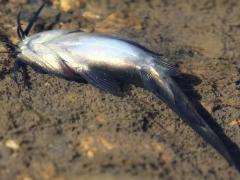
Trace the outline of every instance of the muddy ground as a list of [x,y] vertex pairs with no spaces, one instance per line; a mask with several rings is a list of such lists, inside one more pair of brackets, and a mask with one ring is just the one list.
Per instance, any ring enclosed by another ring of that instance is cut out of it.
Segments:
[[[88,84],[72,82],[47,74],[40,74],[28,67],[31,84],[31,89],[20,86],[21,92],[12,77],[14,58],[1,53],[0,65],[0,179],[34,180],[43,179],[53,180],[104,179],[239,179],[240,175],[226,160],[207,144],[187,125],[154,95],[147,91],[137,87],[131,86],[124,91],[124,97],[117,97],[103,92]],[[177,64],[184,75],[176,78],[177,82],[195,105],[204,118],[208,120],[238,159],[240,154],[234,144],[240,146],[240,10],[240,0],[205,0],[201,1],[177,0],[168,1],[164,0],[126,0],[122,1],[112,0],[94,1],[90,0],[86,2],[82,1],[73,10],[61,11],[56,3],[44,9],[33,31],[35,33],[44,29],[82,29],[90,32],[94,31],[115,34],[136,41],[150,49],[166,56],[170,61]],[[28,3],[24,0],[18,1],[13,0],[9,1],[0,1],[0,26],[1,38],[8,38],[13,42],[17,42],[16,29],[16,17],[19,7],[23,7],[23,25],[25,25],[32,11],[38,7],[40,3],[33,0]],[[6,49],[1,45],[0,50]]]

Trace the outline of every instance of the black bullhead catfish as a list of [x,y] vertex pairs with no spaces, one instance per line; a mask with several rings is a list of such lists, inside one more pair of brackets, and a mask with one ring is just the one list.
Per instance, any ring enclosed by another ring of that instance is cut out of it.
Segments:
[[146,89],[152,92],[164,102],[183,120],[193,129],[208,143],[213,147],[230,163],[239,169],[239,164],[236,163],[230,152],[219,136],[215,133],[195,109],[186,96],[174,81],[172,77],[178,75],[179,71],[160,56],[159,56],[134,42],[109,35],[82,32],[78,31],[56,30],[45,31],[29,36],[28,35],[34,22],[37,18],[44,5],[42,5],[36,13],[32,17],[27,28],[23,30],[20,23],[20,12],[18,18],[18,35],[21,40],[18,45],[11,45],[15,47],[14,53],[18,56],[15,65],[15,73],[19,69],[22,63],[36,66],[50,73],[56,74],[74,80],[83,79],[94,86],[113,94],[118,94],[121,90],[121,83],[141,84]]

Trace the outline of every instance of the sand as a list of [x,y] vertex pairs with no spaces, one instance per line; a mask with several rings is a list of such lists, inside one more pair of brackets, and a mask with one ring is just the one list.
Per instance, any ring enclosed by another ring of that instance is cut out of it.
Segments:
[[[21,85],[17,86],[12,77],[12,70],[15,59],[4,54],[0,54],[0,179],[35,180],[42,179],[51,180],[104,179],[185,179],[240,179],[239,173],[220,155],[153,94],[141,88],[130,86],[125,89],[123,97],[118,97],[101,91],[88,84],[69,81],[52,75],[39,73],[29,67],[28,71],[31,84],[30,88],[23,87],[21,71],[19,74]],[[119,1],[115,0],[91,1],[82,1],[72,10],[60,11],[58,5],[54,4],[45,8],[31,34],[48,29],[81,29],[88,32],[101,32],[113,34],[133,40],[156,52],[162,54],[179,67],[183,74],[175,79],[202,115],[218,133],[227,145],[236,155],[236,159],[240,157],[239,151],[234,144],[240,146],[240,6],[240,2],[232,0],[226,1],[222,0],[202,1],[175,0],[171,1],[159,0],[129,0]],[[26,4],[25,0],[19,1],[0,1],[0,27],[1,37],[8,38],[13,42],[17,42],[16,27],[16,16],[20,6],[23,6],[23,26],[26,25],[31,12],[38,7],[40,3],[33,0]],[[0,50],[4,50],[4,46],[0,45]],[[21,91],[19,96],[19,87]]]

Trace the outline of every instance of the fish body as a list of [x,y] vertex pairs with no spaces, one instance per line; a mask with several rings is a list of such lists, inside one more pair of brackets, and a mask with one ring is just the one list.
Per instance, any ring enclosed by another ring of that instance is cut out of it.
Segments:
[[[91,34],[82,32],[74,31],[52,30],[54,31],[45,31],[26,38],[19,44],[20,53],[18,54],[18,58],[22,59],[27,63],[38,66],[46,71],[63,76],[69,79],[77,79],[82,77],[90,83],[96,79],[94,78],[106,79],[105,83],[115,83],[115,87],[120,81],[124,81],[141,84],[140,78],[142,69],[154,69],[155,64],[163,71],[168,72],[173,74],[173,72],[177,73],[177,70],[162,60],[158,63],[162,62],[162,66],[157,65],[155,61],[159,60],[157,56],[152,52],[141,46],[133,42],[108,35],[98,34]],[[93,83],[102,89],[112,93],[116,92],[118,88],[116,89],[104,87],[104,82],[102,84],[95,82]],[[109,86],[111,84],[105,84]]]
[[28,37],[22,41],[19,45],[21,52],[18,56],[22,59],[26,60],[28,63],[38,65],[50,72],[61,74],[65,76],[69,74],[62,70],[62,62],[77,73],[81,73],[81,71],[87,71],[93,68],[102,69],[106,72],[107,70],[130,71],[134,71],[142,66],[146,66],[153,65],[153,57],[151,53],[125,40],[101,34],[92,34],[81,32],[76,32],[57,30],[52,31],[47,31]]
[[165,103],[200,135],[204,140],[210,144],[232,164],[239,169],[239,165],[235,162],[228,149],[219,137],[209,126],[199,114],[182,91],[176,84],[172,78],[172,76],[178,75],[178,70],[166,62],[162,57],[158,56],[145,48],[133,42],[116,37],[99,34],[92,34],[74,31],[54,30],[39,33],[25,38],[18,46],[20,50],[18,57],[28,64],[36,65],[41,68],[49,72],[63,76],[74,80],[82,78],[91,84],[101,89],[116,95],[120,90],[120,82],[127,83],[140,84],[146,89],[151,91]]

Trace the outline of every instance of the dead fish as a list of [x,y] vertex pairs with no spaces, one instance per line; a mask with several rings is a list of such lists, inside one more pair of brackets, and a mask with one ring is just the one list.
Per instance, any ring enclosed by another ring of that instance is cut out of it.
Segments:
[[38,67],[48,72],[56,74],[74,80],[83,79],[94,86],[113,94],[118,94],[121,90],[121,83],[127,83],[140,84],[146,89],[152,92],[164,102],[181,118],[207,142],[213,146],[227,161],[239,169],[239,165],[231,155],[229,150],[220,138],[210,127],[199,114],[182,91],[173,80],[172,76],[176,76],[180,73],[175,67],[171,65],[161,57],[134,42],[116,37],[108,35],[92,33],[87,33],[78,31],[56,30],[45,31],[31,36],[27,36],[44,5],[44,3],[33,16],[30,20],[29,24],[25,30],[22,29],[20,22],[20,12],[18,16],[18,35],[21,40],[13,53],[17,53],[17,60],[15,64],[15,73],[20,68],[19,62],[23,62],[30,65]]

